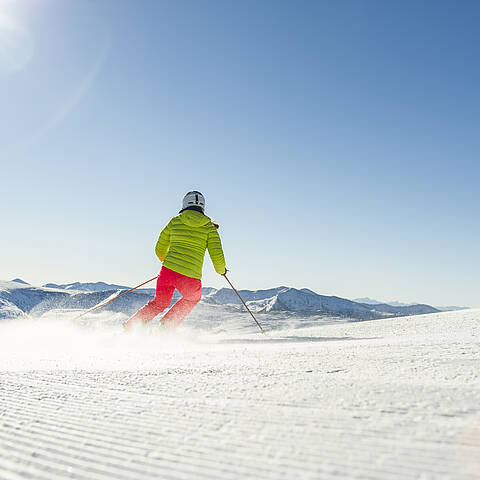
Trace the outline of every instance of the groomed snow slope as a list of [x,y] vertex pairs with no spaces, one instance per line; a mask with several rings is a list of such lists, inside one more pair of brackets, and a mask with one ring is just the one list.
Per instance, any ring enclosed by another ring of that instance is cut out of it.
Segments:
[[300,327],[277,326],[267,339],[246,326],[214,335],[188,324],[175,336],[125,335],[114,327],[91,329],[53,320],[7,322],[0,325],[0,479],[25,479],[134,480],[143,479],[402,479],[480,479],[480,310],[466,311],[354,323]]

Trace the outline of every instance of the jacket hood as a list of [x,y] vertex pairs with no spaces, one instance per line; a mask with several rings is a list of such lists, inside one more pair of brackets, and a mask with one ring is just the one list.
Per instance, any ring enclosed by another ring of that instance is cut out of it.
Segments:
[[212,221],[208,216],[204,215],[204,214],[194,210],[185,210],[179,214],[179,217],[183,223],[189,226],[196,227],[202,226],[207,224]]

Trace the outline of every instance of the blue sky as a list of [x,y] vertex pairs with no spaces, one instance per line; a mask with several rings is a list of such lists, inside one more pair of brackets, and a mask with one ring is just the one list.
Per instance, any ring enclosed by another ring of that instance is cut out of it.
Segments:
[[[0,0],[0,154],[2,186],[0,252],[0,278],[21,277],[34,284],[101,280],[134,285],[154,275],[160,267],[153,250],[159,231],[178,210],[184,192],[200,189],[207,198],[207,213],[219,222],[231,278],[239,288],[259,288],[285,285],[310,288],[320,293],[351,298],[368,295],[383,300],[420,301],[436,305],[457,304],[479,306],[479,163],[480,5],[475,1],[428,2],[406,1],[146,1]],[[225,285],[207,259],[203,283],[217,287]]]

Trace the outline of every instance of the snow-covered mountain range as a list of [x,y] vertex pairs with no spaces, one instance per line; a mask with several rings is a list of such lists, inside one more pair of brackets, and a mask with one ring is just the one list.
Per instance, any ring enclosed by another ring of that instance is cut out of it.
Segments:
[[[241,290],[240,293],[250,308],[257,313],[282,312],[290,312],[306,314],[317,314],[348,317],[354,319],[371,319],[398,316],[413,315],[439,312],[436,308],[422,304],[395,306],[387,304],[375,304],[361,303],[338,297],[320,295],[308,289],[298,289],[283,286],[275,288],[255,291]],[[39,316],[51,310],[64,309],[84,310],[92,307],[130,287],[100,282],[91,283],[47,284],[42,287],[35,287],[19,279],[12,281],[0,281],[0,318],[15,318],[26,314]],[[139,289],[124,296],[105,307],[106,310],[131,314],[153,297],[154,289]],[[202,304],[221,306],[230,310],[243,308],[240,301],[234,292],[227,288],[217,289],[206,287],[203,290]]]

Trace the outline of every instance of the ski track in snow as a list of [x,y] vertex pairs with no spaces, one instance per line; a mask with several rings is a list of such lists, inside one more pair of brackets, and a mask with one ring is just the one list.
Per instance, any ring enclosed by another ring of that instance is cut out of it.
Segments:
[[266,338],[249,325],[246,313],[241,326],[232,319],[225,319],[226,332],[210,335],[196,317],[175,335],[125,334],[117,327],[92,328],[54,319],[16,321],[0,323],[0,480],[35,479],[50,480],[211,479],[480,479],[480,309],[355,323],[317,324],[278,324],[278,320],[258,317],[268,327],[274,328]]

